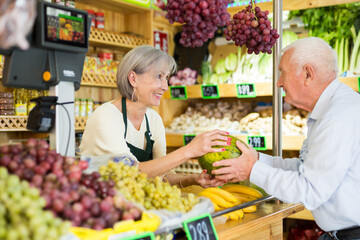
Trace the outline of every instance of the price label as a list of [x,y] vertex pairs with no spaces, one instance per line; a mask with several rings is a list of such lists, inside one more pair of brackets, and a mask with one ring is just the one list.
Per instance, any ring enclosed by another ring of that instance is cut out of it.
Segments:
[[185,86],[170,86],[170,91],[171,99],[187,99],[187,91]]
[[264,150],[268,149],[266,147],[266,141],[265,136],[249,136],[247,137],[248,141],[248,144],[254,148],[254,149],[259,150]]
[[122,240],[155,240],[155,236],[153,232],[143,232],[145,233],[137,234],[138,235],[122,238],[120,239]]
[[244,84],[237,84],[237,97],[240,98],[251,98],[256,97],[255,86],[255,85],[250,83],[246,83]]
[[358,92],[360,92],[360,77],[358,77]]
[[192,139],[194,139],[196,135],[183,135],[183,144],[186,145],[192,141]]
[[205,99],[216,99],[220,98],[218,87],[218,85],[202,85],[202,97]]
[[218,237],[211,217],[210,214],[205,214],[201,215],[185,221],[183,223],[184,230],[187,236],[187,239],[192,240],[218,240]]

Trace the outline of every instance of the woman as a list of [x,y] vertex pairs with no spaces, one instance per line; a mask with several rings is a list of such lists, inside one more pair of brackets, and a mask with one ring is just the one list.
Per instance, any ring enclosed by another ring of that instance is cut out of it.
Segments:
[[166,175],[166,179],[172,184],[176,184],[182,187],[195,184],[205,187],[222,185],[224,182],[211,177],[206,173],[187,175],[174,174],[171,170],[190,159],[198,157],[210,152],[219,152],[225,150],[220,148],[212,148],[212,146],[219,145],[227,146],[229,142],[228,133],[220,130],[215,130],[197,135],[190,143],[166,155],[166,148],[165,129],[161,117],[151,107],[159,106],[161,97],[168,89],[168,78],[176,71],[176,64],[173,58],[160,50],[150,46],[140,46],[128,52],[118,66],[117,77],[117,86],[122,97],[104,104],[98,108],[87,121],[80,148],[82,155],[127,154],[136,158],[139,162],[139,171],[147,173],[149,177]]

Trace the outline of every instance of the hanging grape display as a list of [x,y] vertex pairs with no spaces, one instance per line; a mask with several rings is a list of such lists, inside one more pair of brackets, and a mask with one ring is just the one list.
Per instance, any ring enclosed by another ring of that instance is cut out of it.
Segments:
[[268,18],[269,11],[262,11],[259,7],[255,5],[255,0],[251,0],[249,5],[244,9],[235,14],[232,19],[228,20],[226,23],[226,28],[224,32],[227,41],[233,40],[237,46],[241,46],[246,45],[248,54],[252,54],[253,53],[258,54],[261,52],[271,54],[272,52],[272,48],[275,44],[279,36],[276,29],[272,29],[271,22]]

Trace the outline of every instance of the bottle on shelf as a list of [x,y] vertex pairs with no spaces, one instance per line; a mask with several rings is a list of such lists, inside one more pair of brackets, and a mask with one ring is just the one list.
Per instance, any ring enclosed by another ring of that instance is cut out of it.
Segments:
[[28,100],[27,93],[26,89],[22,88],[20,88],[14,90],[15,102],[15,115],[18,116],[27,116],[27,102]]

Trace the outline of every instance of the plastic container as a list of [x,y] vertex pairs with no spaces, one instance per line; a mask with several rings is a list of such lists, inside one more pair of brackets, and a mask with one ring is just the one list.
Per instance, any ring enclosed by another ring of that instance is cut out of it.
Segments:
[[75,115],[76,117],[80,116],[80,104],[81,100],[80,98],[76,98],[75,101],[74,109],[75,111]]
[[75,0],[66,0],[65,3],[66,6],[70,7],[75,8]]
[[96,23],[96,28],[100,29],[104,29],[105,24],[105,20],[104,13],[102,12],[96,12],[95,14],[96,18],[95,25]]
[[85,117],[86,115],[87,103],[86,99],[81,99],[80,101],[79,116]]

